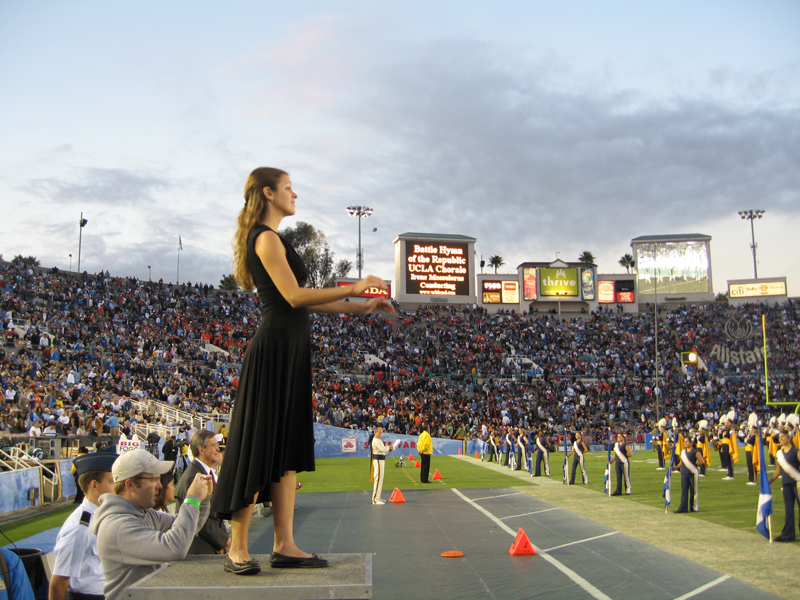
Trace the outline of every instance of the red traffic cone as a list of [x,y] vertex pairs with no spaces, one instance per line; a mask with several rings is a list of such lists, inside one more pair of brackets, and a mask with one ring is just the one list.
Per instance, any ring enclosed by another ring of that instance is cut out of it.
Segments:
[[421,468],[421,463],[418,461],[416,461],[414,466],[416,467],[414,468]]
[[403,495],[399,488],[395,488],[392,493],[389,499],[388,503],[404,503],[406,502]]
[[509,550],[509,554],[513,556],[535,555],[536,553],[523,529],[520,528]]
[[443,478],[437,468],[432,478],[433,480],[440,479],[440,480],[443,479]]
[[408,461],[413,462],[415,461],[415,459],[413,455],[411,453],[408,458]]

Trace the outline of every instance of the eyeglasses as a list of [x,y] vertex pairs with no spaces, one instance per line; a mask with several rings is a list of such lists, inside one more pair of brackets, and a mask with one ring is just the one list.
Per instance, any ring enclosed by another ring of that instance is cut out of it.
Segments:
[[219,449],[220,448],[220,444],[218,443],[215,443],[211,444],[207,444],[202,447],[209,448],[215,448]]

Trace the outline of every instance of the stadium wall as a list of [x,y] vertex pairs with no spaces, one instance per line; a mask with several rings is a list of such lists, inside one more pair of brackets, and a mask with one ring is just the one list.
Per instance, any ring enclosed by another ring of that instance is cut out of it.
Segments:
[[[315,451],[315,458],[336,458],[355,457],[368,458],[370,454],[368,443],[370,433],[365,430],[354,430],[316,423],[314,423]],[[403,442],[398,450],[391,453],[389,457],[399,457],[400,455],[417,454],[416,447],[418,436],[403,435],[386,432],[382,439],[385,444],[393,443],[399,439]],[[464,443],[460,440],[433,438],[433,455],[455,455],[464,447]],[[470,452],[468,443],[468,453]]]

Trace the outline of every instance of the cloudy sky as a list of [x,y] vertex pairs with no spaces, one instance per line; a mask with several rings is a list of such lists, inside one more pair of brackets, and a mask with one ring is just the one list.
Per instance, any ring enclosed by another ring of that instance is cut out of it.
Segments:
[[144,278],[175,280],[181,235],[180,280],[216,283],[230,268],[230,243],[247,173],[259,165],[288,169],[298,197],[296,218],[322,229],[338,258],[355,259],[358,223],[345,212],[349,204],[369,205],[375,214],[363,223],[365,271],[394,280],[394,237],[405,232],[453,233],[475,237],[477,254],[503,256],[508,273],[523,261],[574,259],[585,249],[596,255],[600,273],[624,272],[617,262],[637,235],[695,233],[711,235],[715,291],[724,291],[726,280],[753,277],[749,224],[738,219],[739,209],[767,210],[755,225],[760,277],[788,276],[790,296],[800,294],[800,4],[796,0],[720,1],[381,1],[73,2],[0,0],[0,254],[36,255],[44,266],[77,267],[80,213],[90,221],[83,232],[81,269]]

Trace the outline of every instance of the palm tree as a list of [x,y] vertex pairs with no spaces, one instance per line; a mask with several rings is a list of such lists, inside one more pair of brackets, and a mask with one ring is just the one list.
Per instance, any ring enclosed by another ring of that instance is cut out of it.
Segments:
[[12,259],[12,263],[18,266],[29,267],[40,267],[40,261],[36,257],[31,255],[24,257],[21,255],[17,255]]
[[595,259],[594,255],[590,251],[586,250],[578,257],[578,261],[584,263],[588,263],[595,264]]
[[635,267],[635,262],[631,254],[627,253],[620,257],[622,258],[618,261],[621,266],[625,267],[627,272],[630,273],[630,268]]
[[224,274],[220,281],[219,286],[220,290],[235,291],[238,289],[238,285],[233,274]]
[[500,255],[494,255],[489,258],[489,266],[494,268],[496,275],[498,267],[505,265],[504,260]]

